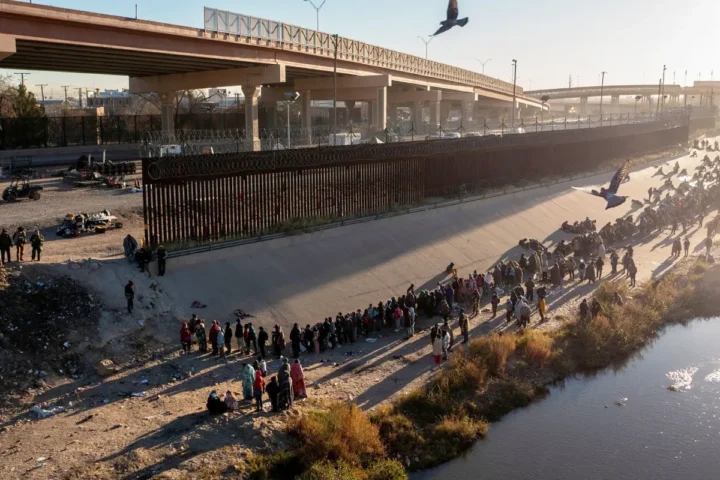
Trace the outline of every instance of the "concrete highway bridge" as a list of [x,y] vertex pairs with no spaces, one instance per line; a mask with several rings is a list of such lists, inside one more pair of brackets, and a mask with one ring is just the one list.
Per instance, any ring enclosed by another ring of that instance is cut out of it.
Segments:
[[259,148],[258,104],[262,103],[268,110],[269,128],[277,122],[277,102],[283,100],[286,92],[301,92],[303,127],[309,127],[311,100],[331,100],[334,95],[333,70],[337,68],[337,99],[352,108],[355,102],[368,102],[374,125],[379,129],[385,129],[389,109],[408,106],[418,122],[429,109],[430,123],[440,125],[442,116],[447,117],[451,109],[460,107],[465,121],[470,121],[475,109],[543,108],[540,100],[524,93],[522,88],[475,72],[341,37],[325,33],[277,22],[206,8],[204,29],[202,29],[5,0],[0,3],[0,68],[122,75],[128,76],[131,93],[158,92],[161,102],[163,131],[172,132],[175,91],[241,85],[245,98],[246,135],[255,149]]
[[659,85],[618,85],[592,86],[536,90],[524,92],[526,95],[540,99],[545,96],[549,97],[548,101],[570,99],[579,99],[581,113],[587,108],[588,99],[592,97],[610,97],[609,105],[619,105],[621,96],[630,96],[635,97],[640,96],[643,103],[649,103],[650,98],[661,94],[667,97],[667,104],[679,104],[681,95],[684,99],[694,98],[698,101],[689,103],[709,104],[715,92],[720,90],[720,81],[695,81],[693,86],[685,87],[673,84],[663,86],[661,90]]

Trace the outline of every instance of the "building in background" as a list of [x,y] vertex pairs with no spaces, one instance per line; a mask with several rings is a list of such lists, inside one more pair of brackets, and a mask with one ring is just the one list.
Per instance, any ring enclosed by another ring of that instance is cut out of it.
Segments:
[[91,92],[86,101],[87,107],[96,108],[103,107],[106,115],[116,115],[121,113],[131,105],[131,97],[126,89],[118,90],[105,90],[101,92],[98,88],[95,92]]

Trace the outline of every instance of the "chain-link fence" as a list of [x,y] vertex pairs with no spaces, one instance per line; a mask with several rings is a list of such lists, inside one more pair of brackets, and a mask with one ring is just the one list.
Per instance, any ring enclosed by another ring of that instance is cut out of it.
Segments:
[[174,132],[154,132],[144,135],[140,153],[142,157],[149,158],[171,155],[191,155],[235,153],[257,150],[269,151],[330,146],[346,146],[368,144],[380,144],[473,137],[482,137],[491,144],[493,139],[503,139],[506,144],[510,136],[555,131],[563,131],[636,124],[648,124],[662,120],[675,123],[688,121],[688,113],[685,109],[665,112],[659,115],[651,114],[619,114],[595,116],[519,118],[513,127],[511,122],[502,119],[496,122],[486,121],[464,125],[461,121],[454,124],[450,122],[443,126],[432,126],[425,122],[419,125],[412,122],[404,122],[381,130],[368,125],[339,127],[335,133],[332,126],[277,128],[260,130],[257,145],[253,145],[253,140],[247,137],[243,129],[211,130],[178,130]]

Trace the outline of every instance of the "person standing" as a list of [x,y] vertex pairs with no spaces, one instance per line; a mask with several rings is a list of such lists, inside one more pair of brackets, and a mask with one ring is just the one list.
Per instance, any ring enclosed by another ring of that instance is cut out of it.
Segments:
[[39,262],[40,260],[42,249],[44,242],[44,238],[40,232],[37,228],[31,237],[30,241],[32,249],[31,254],[31,259],[33,262],[36,258]]
[[430,336],[431,334],[431,342],[434,361],[436,365],[440,365],[441,357],[443,350],[442,346],[443,342],[439,334],[437,324],[431,328]]
[[187,323],[183,322],[180,331],[180,336],[182,348],[184,353],[190,353],[191,347],[191,335],[190,330]]
[[242,323],[239,318],[236,321],[236,325],[234,335],[237,343],[238,351],[242,352],[244,348],[243,344],[244,342],[244,327]]
[[690,241],[688,237],[687,236],[684,240],[683,244],[684,246],[684,256],[686,257],[689,255]]
[[258,369],[255,373],[255,378],[253,384],[253,395],[256,402],[256,412],[263,412],[262,401],[262,396],[265,389],[265,382],[263,376],[263,372]]
[[231,354],[232,350],[232,346],[233,331],[230,322],[226,322],[226,325],[224,333],[224,343],[227,355]]
[[270,381],[266,387],[266,391],[270,399],[273,412],[277,412],[279,408],[278,404],[280,389],[276,376],[272,376]]
[[24,247],[27,242],[27,236],[25,231],[23,227],[19,227],[16,231],[13,236],[13,243],[16,248],[16,260],[19,262],[23,261]]
[[129,263],[133,263],[138,246],[137,240],[133,236],[129,234],[124,238],[123,243],[124,254]]
[[158,265],[158,276],[164,276],[166,267],[167,251],[164,245],[160,244],[157,249],[156,253]]
[[132,313],[134,306],[134,299],[135,295],[134,290],[134,283],[129,280],[124,289],[125,297],[127,301],[127,309],[129,314]]
[[534,300],[534,292],[535,284],[531,276],[525,283],[526,291],[526,298],[529,302]]
[[297,359],[291,366],[290,374],[292,381],[292,386],[295,398],[306,398],[307,396],[305,381],[304,372],[300,363]]
[[628,271],[630,279],[630,286],[635,288],[636,284],[636,280],[637,268],[634,261],[633,262],[631,258],[631,262],[628,266]]
[[258,353],[257,342],[257,335],[253,326],[251,322],[245,325],[246,339],[246,349],[245,354],[249,355],[251,351],[251,346],[253,354]]
[[252,400],[254,397],[254,385],[256,378],[255,370],[253,366],[243,362],[242,385],[243,398],[246,400]]
[[708,236],[705,241],[706,255],[706,257],[709,256],[711,247],[712,247],[713,243],[712,237]]
[[491,299],[492,313],[492,318],[495,318],[497,315],[497,311],[500,300],[496,292],[494,292]]
[[207,335],[204,322],[201,318],[196,321],[195,333],[197,337],[200,352],[207,353],[208,349],[207,340]]
[[[10,262],[11,247],[13,243],[12,239],[5,229],[0,230],[0,266],[7,262]],[[7,261],[5,259],[7,255]]]
[[412,305],[408,307],[407,312],[409,323],[407,334],[408,335],[408,339],[414,336],[415,332],[415,323],[416,315],[414,305],[413,307]]
[[284,334],[280,326],[276,323],[272,336],[272,343],[274,350],[275,355],[279,358],[282,356],[282,352],[285,347],[285,339]]
[[301,341],[300,336],[301,336],[299,327],[297,323],[295,323],[290,333],[290,338],[292,347],[293,355],[295,359],[299,358],[300,352],[300,345]]
[[617,268],[619,261],[619,256],[616,251],[613,251],[610,256],[611,266],[611,273],[613,274],[617,274]]
[[[222,329],[217,321],[214,322],[217,324],[217,334],[215,342],[214,351],[218,351],[220,358],[225,358],[225,335]],[[213,329],[216,326],[214,325]]]
[[599,256],[595,263],[595,265],[597,272],[597,277],[598,279],[602,278],[602,274],[604,263],[604,262],[603,258]]
[[261,358],[266,358],[266,352],[265,350],[268,339],[268,335],[264,328],[265,327],[260,326],[258,336],[258,347]]
[[469,320],[467,316],[462,308],[459,313],[459,323],[460,329],[464,339],[462,343],[468,343],[469,339]]
[[209,337],[210,342],[212,347],[212,355],[218,355],[219,351],[218,346],[218,337],[221,330],[219,324],[217,320],[213,320],[213,324],[210,330]]

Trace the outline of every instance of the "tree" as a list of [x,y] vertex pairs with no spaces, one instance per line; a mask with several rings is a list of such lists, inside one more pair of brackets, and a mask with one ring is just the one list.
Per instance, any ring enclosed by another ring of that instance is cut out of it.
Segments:
[[12,137],[12,144],[24,148],[28,148],[38,146],[42,146],[46,141],[45,135],[46,129],[46,117],[44,108],[37,100],[32,92],[28,92],[24,85],[19,85],[16,90],[17,92],[12,101],[12,113],[15,118],[12,122],[12,127],[10,133]]
[[11,75],[4,76],[0,76],[0,118],[12,116],[12,106],[13,100],[17,94],[17,90],[13,84]]

